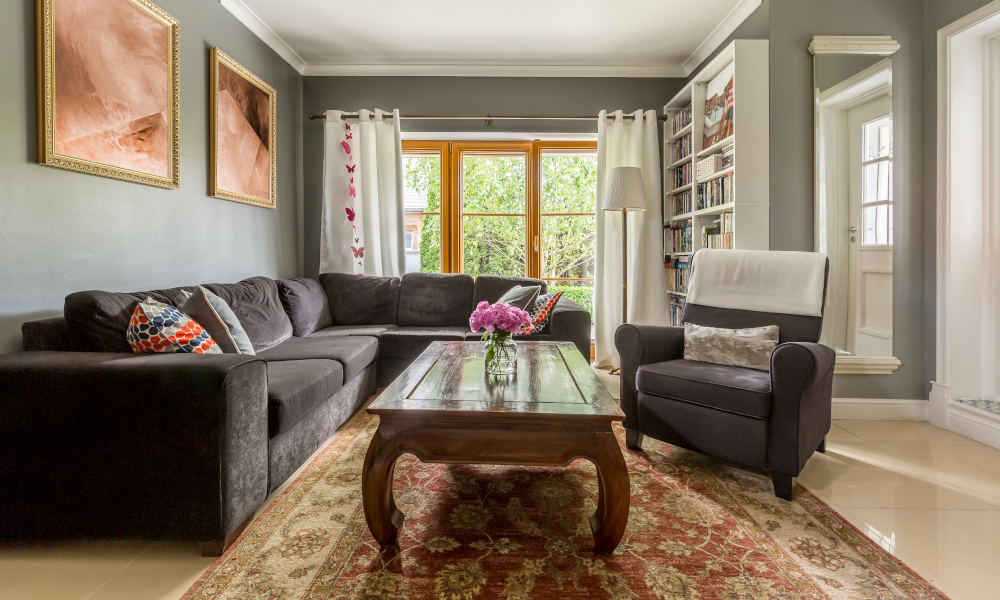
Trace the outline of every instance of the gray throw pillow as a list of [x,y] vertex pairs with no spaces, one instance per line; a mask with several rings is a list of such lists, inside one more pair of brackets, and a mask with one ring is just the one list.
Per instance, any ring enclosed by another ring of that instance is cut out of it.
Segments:
[[536,300],[541,290],[541,286],[524,286],[516,285],[505,293],[497,302],[506,304],[524,310],[529,310],[529,307],[533,307]]
[[201,286],[197,286],[188,296],[178,308],[193,319],[205,329],[217,343],[224,353],[235,353],[249,355],[256,355],[253,346],[247,334],[233,311],[224,300]]
[[745,367],[769,372],[771,354],[779,342],[779,328],[775,325],[755,328],[739,329],[716,328],[688,323],[684,323],[684,359],[719,364]]

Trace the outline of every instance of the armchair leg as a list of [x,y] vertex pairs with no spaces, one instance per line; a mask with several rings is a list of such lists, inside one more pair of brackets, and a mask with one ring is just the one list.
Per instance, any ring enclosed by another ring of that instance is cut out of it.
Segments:
[[820,443],[816,450],[817,452],[824,453],[826,452],[826,439],[824,438]]
[[637,430],[626,429],[626,444],[627,448],[635,450],[641,450],[641,446],[643,441],[643,434]]
[[773,471],[772,470],[771,475],[775,496],[782,499],[789,501],[793,500],[794,481],[794,477]]

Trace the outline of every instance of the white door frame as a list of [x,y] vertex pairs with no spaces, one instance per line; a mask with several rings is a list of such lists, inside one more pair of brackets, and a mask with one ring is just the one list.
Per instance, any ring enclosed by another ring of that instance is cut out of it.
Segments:
[[997,0],[938,31],[937,122],[936,374],[931,386],[928,422],[1000,448],[1000,417],[955,401],[962,397],[996,399],[997,331],[997,243],[996,208],[1000,199],[996,156],[1000,139],[1000,125],[993,107],[1000,98],[997,93],[1000,82],[1000,52],[994,40],[1000,32],[1000,0]]

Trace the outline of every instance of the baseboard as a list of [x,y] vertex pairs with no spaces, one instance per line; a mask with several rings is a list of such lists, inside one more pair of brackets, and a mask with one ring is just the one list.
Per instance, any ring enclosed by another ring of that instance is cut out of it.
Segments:
[[948,412],[947,417],[948,429],[956,433],[995,448],[1000,448],[1000,415],[994,414],[978,408],[950,400],[947,405]]
[[832,418],[836,420],[902,420],[925,421],[927,416],[928,400],[832,398]]

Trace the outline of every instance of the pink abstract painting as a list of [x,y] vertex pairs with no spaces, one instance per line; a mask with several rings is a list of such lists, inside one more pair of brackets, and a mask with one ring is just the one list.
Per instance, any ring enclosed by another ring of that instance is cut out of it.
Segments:
[[170,28],[128,0],[53,0],[54,70],[55,105],[54,118],[54,150],[60,154],[163,177],[169,176],[170,144]]
[[266,92],[220,61],[218,68],[218,98],[217,103],[218,135],[217,176],[219,189],[264,200],[270,199],[270,131],[271,99]]

